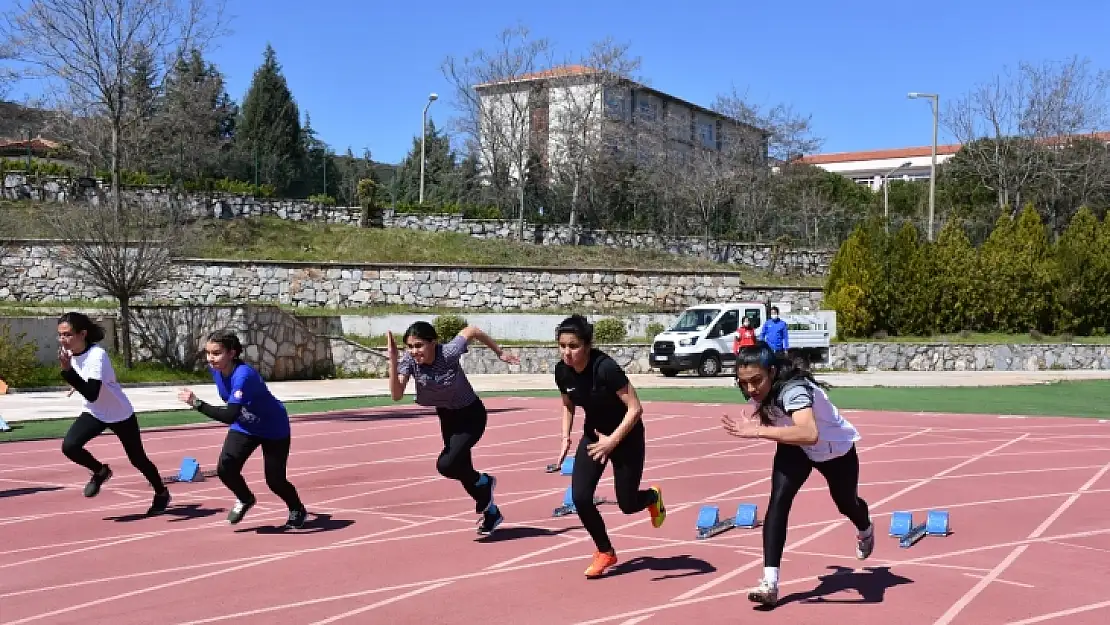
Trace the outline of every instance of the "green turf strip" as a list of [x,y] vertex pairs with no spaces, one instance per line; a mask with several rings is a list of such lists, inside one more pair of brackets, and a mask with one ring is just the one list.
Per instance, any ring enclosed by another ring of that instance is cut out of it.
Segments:
[[[1110,418],[1110,381],[1094,380],[1005,387],[897,387],[851,387],[831,389],[830,396],[839,408],[907,412],[924,412]],[[660,389],[639,389],[641,400],[698,403],[739,403],[744,399],[736,388]],[[388,396],[363,397],[286,402],[291,414],[296,415],[392,405]],[[0,434],[0,442],[24,440],[62,438],[72,419],[10,422],[14,431]],[[139,419],[144,429],[192,424],[220,425],[193,411],[142,412]],[[482,397],[556,397],[556,391],[525,391],[520,392],[483,393]],[[398,404],[411,404],[411,396]]]

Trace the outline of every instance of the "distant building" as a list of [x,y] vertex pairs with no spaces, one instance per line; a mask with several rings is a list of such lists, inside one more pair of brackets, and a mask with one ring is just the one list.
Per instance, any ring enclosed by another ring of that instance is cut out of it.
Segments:
[[[797,161],[819,167],[828,171],[840,174],[875,191],[881,191],[884,175],[905,163],[910,163],[891,174],[889,180],[929,180],[931,159],[932,145],[924,146],[865,151],[819,154],[801,157]],[[938,167],[956,154],[962,146],[958,144],[937,145],[937,163]],[[1095,132],[1088,135],[1076,135],[1076,137],[1092,138],[1110,143],[1110,132]],[[1060,141],[1046,139],[1039,142],[1043,145],[1064,144],[1068,140]]]
[[[533,153],[553,172],[566,163],[569,155],[588,144],[590,150],[598,148],[644,150],[649,135],[653,146],[664,145],[667,150],[681,155],[697,147],[720,151],[732,135],[750,143],[765,162],[769,133],[667,93],[630,80],[615,80],[589,67],[570,65],[524,75],[514,80],[475,85],[484,113],[480,142],[483,161],[497,152],[497,144],[527,132]],[[737,135],[727,132],[731,128],[740,129]],[[515,148],[507,145],[503,147],[515,153]]]
[[[844,176],[875,191],[881,190],[884,175],[903,164],[909,162],[907,166],[900,169],[890,176],[890,180],[928,180],[930,176],[932,145],[927,146],[866,151],[820,154],[805,156],[797,160]],[[960,148],[959,144],[937,145],[937,162],[938,166],[956,154]]]

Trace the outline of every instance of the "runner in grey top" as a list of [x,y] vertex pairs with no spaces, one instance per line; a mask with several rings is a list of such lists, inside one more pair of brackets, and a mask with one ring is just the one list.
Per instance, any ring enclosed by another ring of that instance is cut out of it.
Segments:
[[477,340],[485,344],[503,361],[510,364],[519,364],[519,358],[504,353],[495,341],[477,327],[468,326],[446,344],[439,344],[435,327],[426,322],[416,322],[407,329],[403,339],[407,351],[398,364],[398,349],[392,333],[387,334],[391,396],[394,401],[401,400],[410,378],[416,382],[416,404],[435,408],[439,419],[444,448],[437,461],[437,471],[443,476],[460,482],[465,490],[476,502],[476,513],[483,515],[479,521],[478,534],[489,535],[503,520],[502,514],[492,499],[497,479],[487,474],[478,472],[473,466],[471,450],[481,438],[487,425],[487,410],[467,379],[460,362],[471,340]]
[[429,364],[418,364],[414,356],[406,351],[398,366],[398,376],[412,376],[416,387],[416,403],[423,406],[452,409],[462,409],[479,400],[460,364],[462,355],[468,351],[469,338],[460,334],[445,344],[435,344],[435,359]]

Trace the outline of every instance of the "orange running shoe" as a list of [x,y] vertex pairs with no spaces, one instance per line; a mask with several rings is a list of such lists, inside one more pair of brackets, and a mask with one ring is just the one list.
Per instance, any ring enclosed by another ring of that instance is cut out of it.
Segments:
[[647,507],[652,520],[653,527],[657,528],[661,527],[665,520],[666,516],[666,509],[663,500],[660,486],[657,485],[650,488],[656,493],[656,502]]
[[615,565],[618,561],[614,550],[607,552],[595,552],[592,562],[585,572],[586,577],[592,579],[600,577],[604,574],[605,570]]

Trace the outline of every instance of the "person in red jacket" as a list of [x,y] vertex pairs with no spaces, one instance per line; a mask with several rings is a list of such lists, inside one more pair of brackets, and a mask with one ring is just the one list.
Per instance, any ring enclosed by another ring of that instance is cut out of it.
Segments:
[[751,321],[749,317],[744,316],[741,321],[741,326],[737,329],[733,349],[734,353],[738,354],[740,349],[744,347],[753,347],[756,343],[756,335],[754,329],[751,328]]

